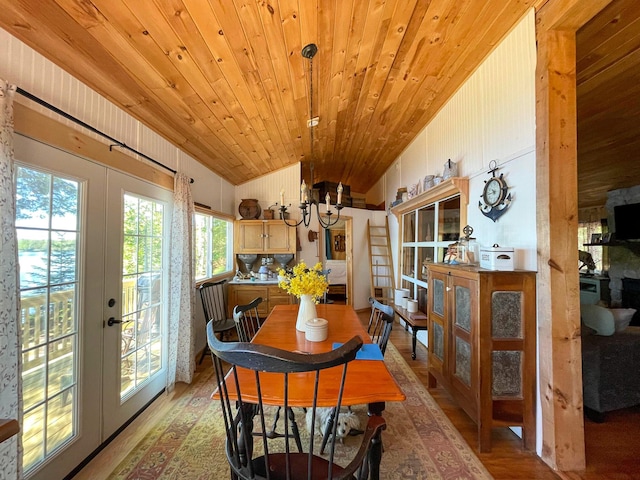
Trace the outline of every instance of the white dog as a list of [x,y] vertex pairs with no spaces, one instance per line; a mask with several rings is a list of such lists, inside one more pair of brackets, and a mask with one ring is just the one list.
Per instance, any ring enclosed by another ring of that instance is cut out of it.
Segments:
[[[352,432],[361,433],[360,428],[360,421],[357,415],[350,411],[338,413],[336,437],[342,442],[344,438]],[[325,408],[317,408],[315,422],[315,434],[323,436],[328,425],[330,416],[333,409],[330,406]],[[306,416],[306,426],[308,431],[311,433],[312,411],[308,409]]]

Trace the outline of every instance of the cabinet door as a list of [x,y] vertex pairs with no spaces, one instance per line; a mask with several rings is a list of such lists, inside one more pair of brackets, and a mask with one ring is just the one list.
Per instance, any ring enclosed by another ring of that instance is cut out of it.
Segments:
[[265,251],[272,253],[295,253],[295,235],[296,229],[288,226],[282,221],[267,221],[264,226],[265,230]]
[[235,249],[236,253],[262,253],[263,251],[264,240],[263,223],[262,221],[238,221],[235,225]]
[[446,352],[448,351],[448,341],[449,331],[446,319],[448,315],[447,284],[448,279],[446,275],[439,272],[430,271],[430,275],[428,293],[428,346],[429,370],[439,376],[438,380],[442,381],[445,375],[448,363]]
[[479,388],[478,381],[479,370],[478,353],[478,308],[477,281],[452,275],[449,279],[449,317],[451,332],[451,341],[449,361],[449,366],[450,381],[453,387],[470,401],[470,406],[475,409],[476,402],[475,395]]
[[236,286],[230,291],[229,306],[231,312],[236,305],[244,305],[248,304],[256,298],[262,296],[263,302],[258,305],[258,313],[262,316],[266,317],[269,311],[268,308],[268,290],[266,286],[253,286],[247,285],[247,286],[241,285],[243,286]]

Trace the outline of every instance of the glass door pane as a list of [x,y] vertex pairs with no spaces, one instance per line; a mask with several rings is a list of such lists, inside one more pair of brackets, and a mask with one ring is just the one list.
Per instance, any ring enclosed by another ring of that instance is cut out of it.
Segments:
[[418,210],[418,224],[419,228],[418,233],[418,242],[430,242],[434,241],[435,229],[435,205],[432,204]]
[[415,212],[411,212],[403,215],[403,242],[406,243],[411,242],[415,242]]
[[78,264],[80,235],[79,220],[80,184],[76,181],[33,169],[19,166],[16,177],[16,223],[20,269],[20,296],[21,302],[23,382],[23,408],[22,437],[24,448],[23,466],[27,473],[51,456],[56,450],[77,435],[78,321]]
[[454,242],[458,240],[460,236],[460,197],[457,196],[450,199],[440,202],[439,207],[438,219],[439,225],[438,231],[439,233],[439,241],[450,241]]
[[426,264],[435,262],[434,261],[434,247],[428,246],[430,247],[419,247],[418,252],[419,272],[417,278],[425,282],[427,281],[427,271]]
[[134,391],[154,374],[160,370],[162,365],[162,345],[161,298],[162,286],[164,205],[129,194],[124,194],[123,235],[122,313],[121,334],[121,374],[120,397],[124,398]]
[[414,270],[415,256],[415,247],[409,246],[411,247],[403,247],[402,252],[403,250],[402,269],[402,275],[411,277],[413,278],[415,274]]

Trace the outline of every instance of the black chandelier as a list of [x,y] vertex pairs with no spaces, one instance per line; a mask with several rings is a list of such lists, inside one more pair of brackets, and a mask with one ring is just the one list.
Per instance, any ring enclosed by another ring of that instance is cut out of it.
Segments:
[[[280,209],[281,217],[286,225],[290,227],[296,227],[302,224],[306,227],[310,225],[312,214],[312,210],[311,206],[314,204],[319,224],[326,229],[334,225],[339,221],[342,204],[342,195],[343,189],[341,181],[337,188],[337,201],[335,207],[337,211],[336,218],[332,220],[333,213],[331,210],[330,195],[328,191],[325,197],[326,211],[324,215],[320,215],[319,200],[313,195],[314,173],[314,129],[317,125],[318,121],[313,114],[313,58],[317,52],[318,47],[312,43],[305,46],[302,50],[302,56],[309,59],[310,68],[310,72],[309,76],[310,80],[310,119],[307,124],[310,130],[311,162],[310,161],[311,184],[309,188],[303,179],[300,190],[300,209],[302,217],[300,221],[292,223],[288,222],[286,218],[287,208],[284,203],[284,190],[281,190],[280,195],[281,204]],[[322,218],[326,216],[326,221]]]

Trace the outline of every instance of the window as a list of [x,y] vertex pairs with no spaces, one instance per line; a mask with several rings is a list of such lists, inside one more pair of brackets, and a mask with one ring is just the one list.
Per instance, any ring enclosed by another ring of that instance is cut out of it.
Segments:
[[592,273],[596,272],[600,273],[605,270],[609,260],[606,257],[607,249],[600,245],[597,245],[603,233],[607,230],[606,225],[606,219],[592,221],[581,221],[578,225],[578,250],[586,252],[591,255],[591,258],[595,265],[595,269],[591,269],[587,263],[579,260],[579,271],[586,274],[589,270]]
[[233,220],[212,214],[198,211],[195,215],[194,222],[194,270],[195,280],[199,281],[229,272],[233,270]]

